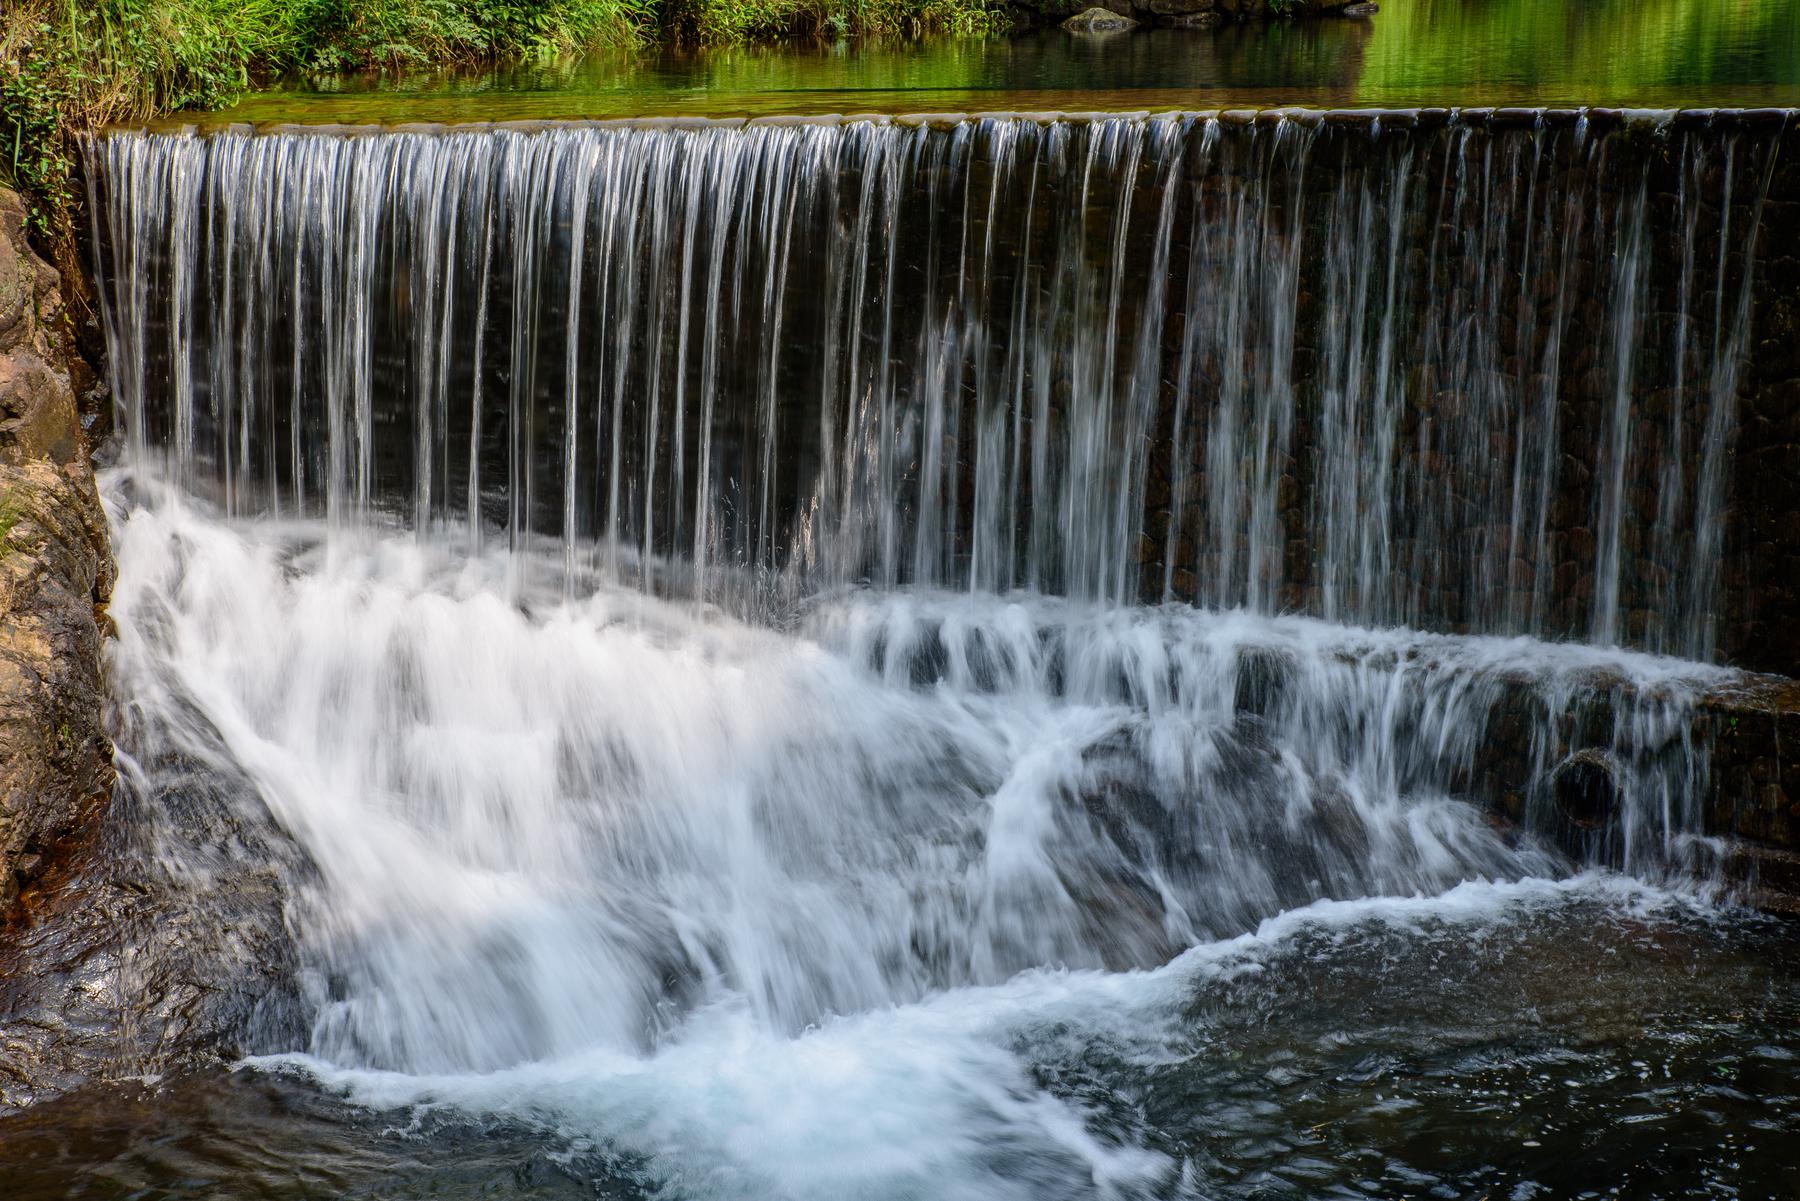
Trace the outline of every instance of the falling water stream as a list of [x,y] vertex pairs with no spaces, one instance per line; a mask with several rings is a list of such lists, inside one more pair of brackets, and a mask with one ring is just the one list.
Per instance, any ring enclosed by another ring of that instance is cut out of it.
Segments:
[[[93,1170],[125,1192],[215,1181],[219,1196],[411,1195],[843,1198],[1772,1195],[1797,1183],[1781,1132],[1800,1115],[1800,966],[1779,927],[1733,908],[1700,813],[1708,756],[1692,720],[1701,694],[1735,674],[1715,662],[1730,440],[1775,129],[1689,117],[1286,114],[586,126],[403,133],[109,134],[88,147],[121,446],[103,482],[120,566],[112,672],[123,792],[168,798],[197,775],[226,780],[245,826],[270,830],[291,966],[248,1020],[235,1069],[48,1111],[78,1147],[120,1122],[166,1129]],[[1557,808],[1557,764],[1582,747],[1605,759],[1617,806],[1591,831]],[[145,806],[159,855],[198,893],[205,874],[176,819]]]

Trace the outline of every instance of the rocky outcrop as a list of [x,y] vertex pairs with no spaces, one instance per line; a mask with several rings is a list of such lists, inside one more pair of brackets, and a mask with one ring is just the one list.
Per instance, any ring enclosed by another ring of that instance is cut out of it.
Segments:
[[1062,28],[1071,32],[1086,33],[1096,33],[1126,31],[1135,27],[1139,23],[1130,16],[1095,7],[1086,10],[1062,22]]
[[96,378],[76,349],[59,273],[33,255],[24,236],[24,208],[15,194],[0,189],[0,911],[0,1112],[91,1082],[172,1071],[201,1057],[229,1058],[293,1044],[305,1020],[295,989],[291,942],[283,926],[285,879],[301,878],[306,868],[254,800],[254,787],[219,764],[175,764],[158,722],[185,719],[179,704],[168,714],[117,713],[114,719],[161,785],[115,783],[103,694],[103,611],[114,579],[105,516],[93,476],[77,398]]
[[75,387],[91,379],[73,348],[58,272],[35,256],[24,236],[25,208],[17,195],[0,189],[0,911],[11,908],[21,888],[43,870],[49,852],[79,826],[107,796],[112,783],[111,746],[102,728],[101,630],[99,617],[113,581],[104,520],[78,415]]

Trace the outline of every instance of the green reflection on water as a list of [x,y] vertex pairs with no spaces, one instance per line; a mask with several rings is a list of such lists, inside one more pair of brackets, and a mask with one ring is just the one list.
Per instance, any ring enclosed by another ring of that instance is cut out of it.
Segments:
[[581,60],[492,70],[304,80],[255,94],[204,121],[452,121],[674,115],[763,115],[783,113],[1155,109],[1277,105],[1382,106],[1517,104],[1673,107],[1800,104],[1800,2],[1786,0],[1388,0],[1375,17],[1083,37],[1052,30],[1004,37],[601,53]]
[[1784,95],[1786,103],[1800,102],[1800,3],[1782,0],[1405,0],[1365,48],[1359,91],[1377,101],[1499,87],[1530,89],[1553,103],[1596,93],[1611,103],[1630,103],[1641,91],[1692,90],[1699,104],[1716,92],[1743,85],[1765,85]]

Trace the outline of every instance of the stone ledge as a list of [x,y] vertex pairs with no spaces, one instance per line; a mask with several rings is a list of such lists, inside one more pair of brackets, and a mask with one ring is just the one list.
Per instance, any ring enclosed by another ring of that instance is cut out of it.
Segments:
[[1259,108],[1060,111],[982,110],[937,114],[837,113],[794,113],[759,116],[664,116],[543,118],[502,121],[466,120],[351,123],[282,121],[210,123],[170,119],[110,126],[89,137],[148,132],[171,136],[230,137],[292,135],[359,137],[395,132],[423,136],[511,133],[527,135],[581,128],[656,129],[734,129],[748,126],[903,123],[925,117],[937,125],[991,120],[1077,123],[1107,120],[1219,120],[1229,124],[1324,123],[1358,129],[1400,128],[1430,130],[1452,126],[1491,130],[1571,127],[1584,122],[1593,135],[1623,127],[1662,129],[1776,130],[1800,124],[1800,108],[1701,107],[1652,109],[1521,107],[1318,108],[1283,104]]
[[[1557,776],[1572,765],[1591,765],[1613,777],[1679,755],[1696,765],[1698,827],[1687,831],[1715,843],[1705,859],[1754,906],[1770,912],[1800,914],[1800,681],[1773,675],[1733,674],[1681,701],[1659,687],[1643,688],[1605,669],[1582,672],[1551,690],[1535,672],[1470,669],[1470,689],[1493,688],[1486,728],[1450,791],[1485,810],[1504,826],[1527,829],[1561,844],[1579,857],[1607,859],[1603,846],[1610,813],[1567,813],[1557,795]],[[1236,711],[1260,716],[1279,703],[1286,678],[1299,664],[1279,649],[1246,649],[1240,659]],[[1640,705],[1653,717],[1639,732],[1618,719]],[[1656,716],[1661,700],[1674,702],[1663,721]]]

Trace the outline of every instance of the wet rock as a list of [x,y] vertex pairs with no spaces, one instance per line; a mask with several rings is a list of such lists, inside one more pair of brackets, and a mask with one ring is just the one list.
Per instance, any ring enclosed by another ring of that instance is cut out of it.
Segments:
[[1134,28],[1139,24],[1135,19],[1102,8],[1095,7],[1086,10],[1062,22],[1062,29],[1078,33],[1105,33],[1126,31]]
[[[179,764],[155,749],[166,742],[150,728],[134,733],[134,744],[151,749],[144,765],[161,785],[151,789],[142,777],[123,779],[105,805],[83,815],[82,827],[46,858],[46,868],[22,893],[0,935],[0,1110],[34,1103],[96,1081],[167,1074],[202,1062],[219,1063],[300,1045],[309,1022],[294,947],[284,924],[290,881],[314,878],[306,863],[270,818],[249,782],[229,768],[223,755],[205,763]],[[152,727],[163,715],[141,715]]]
[[0,663],[0,873],[0,908],[9,904],[42,863],[42,854],[72,833],[88,810],[103,801],[112,783],[111,747],[102,728],[101,638],[94,611],[111,586],[103,514],[85,463],[62,467],[41,459],[0,465]]
[[25,1104],[90,1081],[158,1073],[202,1057],[226,1058],[292,1044],[306,1023],[284,919],[287,881],[306,878],[306,866],[269,819],[253,788],[211,763],[169,771],[154,722],[191,720],[174,697],[168,714],[117,714],[162,787],[117,785],[105,716],[101,614],[114,580],[104,515],[89,462],[71,377],[82,378],[56,272],[34,257],[23,235],[23,209],[16,196],[0,190],[0,1109]]
[[66,363],[70,347],[57,273],[35,257],[24,237],[24,210],[16,195],[0,190],[0,401],[0,912],[12,904],[21,885],[42,869],[46,853],[82,823],[83,815],[104,799],[112,782],[111,747],[102,728],[101,639],[96,614],[110,594],[112,568],[102,511],[89,464]]
[[0,357],[0,458],[14,464],[44,460],[63,467],[75,463],[84,456],[75,397],[66,376],[29,349],[22,349]]

